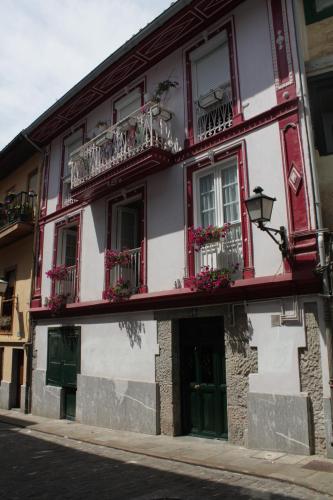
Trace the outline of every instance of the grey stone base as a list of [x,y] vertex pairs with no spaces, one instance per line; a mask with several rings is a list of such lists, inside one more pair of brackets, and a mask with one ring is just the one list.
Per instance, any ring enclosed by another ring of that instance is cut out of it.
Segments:
[[309,402],[307,396],[281,395],[277,395],[254,393],[249,393],[248,398],[248,447],[252,448],[285,452],[295,454],[311,454],[309,422]]
[[331,403],[329,398],[324,398],[323,401],[324,406],[325,426],[326,435],[327,451],[327,457],[329,458],[333,458],[333,447],[332,443],[333,439],[332,430],[332,419],[333,417],[331,411]]
[[149,434],[156,434],[159,432],[158,423],[159,419],[157,415],[158,401],[158,386],[154,383],[120,380],[116,380],[78,375],[77,384],[76,418],[79,422],[90,425],[105,427],[117,430],[122,430],[131,431]]
[[23,413],[25,411],[25,407],[26,391],[26,385],[21,385],[20,398],[20,409]]
[[44,417],[58,419],[63,417],[63,405],[62,388],[48,385],[45,384],[46,376],[46,372],[43,370],[33,370],[32,389],[32,414],[38,415]]
[[0,408],[3,409],[10,409],[11,405],[11,403],[12,383],[2,380],[0,386]]

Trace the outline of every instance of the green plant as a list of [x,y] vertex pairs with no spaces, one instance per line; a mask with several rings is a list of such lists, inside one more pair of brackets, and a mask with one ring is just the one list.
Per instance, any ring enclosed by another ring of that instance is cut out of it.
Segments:
[[166,93],[172,88],[176,88],[179,84],[177,81],[173,81],[168,79],[163,81],[159,82],[152,97],[152,100],[157,103],[160,103],[162,96]]

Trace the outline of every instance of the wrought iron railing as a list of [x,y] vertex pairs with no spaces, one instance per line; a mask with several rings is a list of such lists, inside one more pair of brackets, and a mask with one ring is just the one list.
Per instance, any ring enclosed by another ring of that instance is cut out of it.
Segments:
[[0,203],[0,229],[5,227],[11,224],[19,222],[32,222],[35,216],[36,200],[36,195],[33,193],[23,192],[19,192],[21,193],[7,195],[4,203]]
[[231,270],[238,267],[237,271],[234,274],[234,278],[236,279],[241,277],[241,271],[243,267],[242,236],[240,223],[230,225],[230,227],[224,238],[216,242],[210,243],[202,246],[198,252],[195,252],[196,256],[195,263],[195,272],[198,273],[204,267],[208,267],[214,269],[227,269]]
[[199,141],[203,140],[227,129],[232,125],[233,114],[232,101],[232,95],[231,88],[229,85],[224,87],[213,90],[203,98],[199,99],[195,102],[196,112],[196,134]]
[[137,248],[130,250],[126,251],[130,257],[129,262],[125,264],[118,264],[108,271],[110,273],[109,278],[111,288],[120,278],[125,281],[129,281],[132,294],[133,293],[137,293],[141,285],[140,273],[141,265],[141,248]]
[[118,165],[148,148],[154,146],[162,149],[174,152],[179,149],[177,140],[173,138],[171,125],[172,119],[172,114],[168,111],[164,109],[158,104],[149,103],[145,105],[137,111],[107,129],[72,153],[70,165],[71,169],[71,188],[77,187],[99,174]]
[[66,303],[71,303],[75,301],[76,295],[76,282],[77,272],[75,264],[74,266],[66,266],[67,273],[66,278],[59,280],[55,280],[54,285],[54,294],[59,295],[66,297]]

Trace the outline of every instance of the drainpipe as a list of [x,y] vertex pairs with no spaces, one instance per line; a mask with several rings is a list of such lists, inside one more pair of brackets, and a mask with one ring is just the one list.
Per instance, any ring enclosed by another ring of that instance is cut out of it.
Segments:
[[[329,384],[330,388],[331,424],[331,444],[333,444],[333,335],[332,296],[330,262],[327,262],[325,247],[325,233],[327,234],[328,230],[323,228],[323,224],[318,177],[316,166],[315,155],[314,140],[312,130],[308,92],[304,61],[300,54],[300,35],[299,28],[301,21],[296,0],[292,1],[293,19],[295,33],[298,64],[300,75],[301,97],[303,108],[308,150],[310,162],[311,179],[314,196],[315,213],[316,217],[317,235],[320,270],[322,275],[324,311],[326,344],[328,356]],[[332,240],[330,237],[329,243],[331,246]]]
[[[33,254],[32,252],[33,263],[31,276],[30,293],[30,297],[32,297],[34,286],[34,279],[36,268],[36,256],[35,251],[37,243],[38,226],[40,202],[40,196],[42,188],[42,180],[44,156],[45,151],[34,143],[23,130],[21,134],[36,150],[42,154],[42,158],[38,170],[39,179],[38,180],[38,191],[37,204],[35,216],[33,247]],[[32,375],[32,360],[33,352],[32,329],[31,319],[29,315],[28,336],[27,342],[24,345],[27,363],[26,372],[26,380],[24,413],[31,413],[31,397]]]

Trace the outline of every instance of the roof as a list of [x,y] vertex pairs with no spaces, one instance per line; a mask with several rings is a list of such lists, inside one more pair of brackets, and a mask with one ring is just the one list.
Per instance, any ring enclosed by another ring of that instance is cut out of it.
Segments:
[[244,0],[178,0],[113,53],[42,114],[29,126],[19,134],[0,153],[0,169],[3,169],[2,159],[4,151],[11,146],[21,147],[22,137],[26,135],[36,144],[41,147],[47,144],[55,137],[77,122],[92,109],[145,72],[150,67],[183,44],[189,39],[224,15]]

